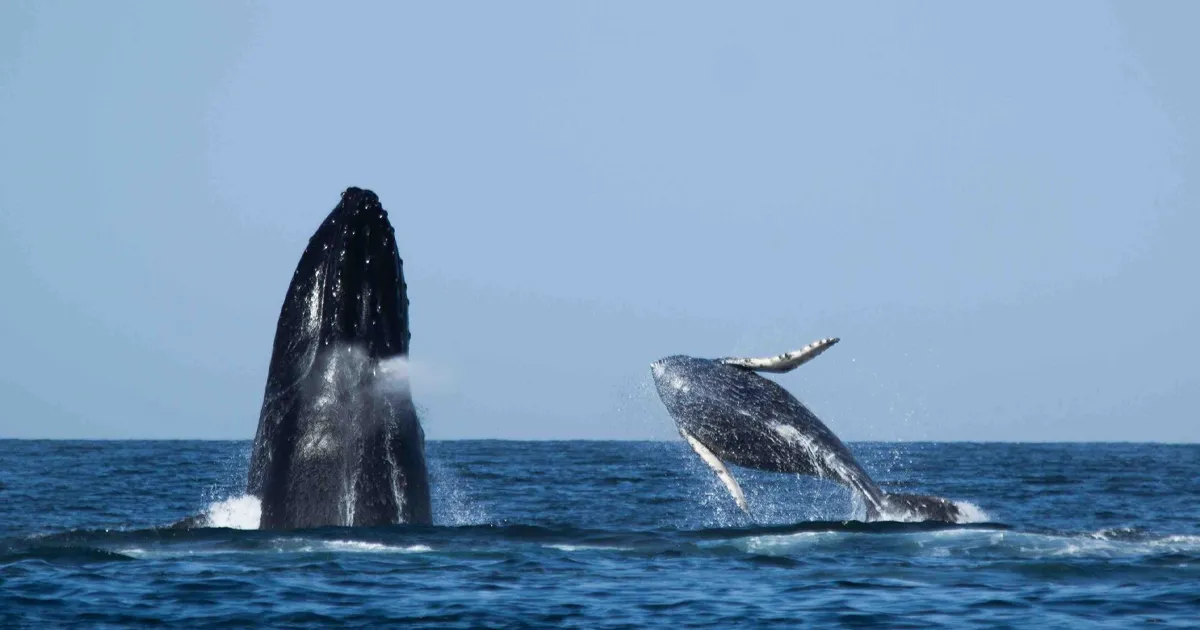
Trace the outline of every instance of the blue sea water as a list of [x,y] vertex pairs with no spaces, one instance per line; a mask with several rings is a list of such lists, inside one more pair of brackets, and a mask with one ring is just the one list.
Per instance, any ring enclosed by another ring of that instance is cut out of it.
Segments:
[[[964,503],[975,522],[953,525],[858,521],[863,512],[845,491],[817,480],[736,469],[754,516],[740,514],[715,476],[680,442],[430,442],[436,526],[263,532],[232,527],[253,526],[257,504],[242,494],[250,443],[165,441],[136,442],[0,441],[0,627],[384,627],[473,628],[496,627],[1028,627],[1198,627],[1200,623],[1200,445],[1084,444],[854,444],[855,455],[887,490],[939,494]],[[219,527],[180,531],[164,525],[202,511]]]

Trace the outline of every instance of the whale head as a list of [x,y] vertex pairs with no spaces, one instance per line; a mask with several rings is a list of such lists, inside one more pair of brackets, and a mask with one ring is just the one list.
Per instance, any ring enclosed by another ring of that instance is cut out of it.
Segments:
[[727,430],[731,425],[735,427],[753,421],[760,408],[749,399],[755,386],[764,381],[751,372],[723,365],[713,360],[674,354],[651,364],[651,372],[659,397],[680,430],[698,437],[715,451],[722,452],[734,447],[728,442],[738,433]]
[[687,410],[702,399],[704,392],[699,390],[703,385],[697,377],[699,373],[705,372],[709,361],[681,355],[674,355],[659,360],[651,364],[651,372],[659,397],[677,422],[686,422],[690,416]]
[[407,291],[393,227],[377,196],[369,190],[352,187],[342,193],[340,201],[312,236],[295,270],[283,304],[276,332],[271,374],[295,380],[303,377],[319,354],[338,345],[356,347],[373,360],[408,354],[410,338]]

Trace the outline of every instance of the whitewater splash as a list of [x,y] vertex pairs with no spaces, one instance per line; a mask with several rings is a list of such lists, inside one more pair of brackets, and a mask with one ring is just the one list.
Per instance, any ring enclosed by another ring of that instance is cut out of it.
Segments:
[[251,495],[240,495],[212,503],[205,510],[201,527],[222,528],[248,530],[255,530],[259,528],[261,516],[261,503],[258,497]]
[[[348,540],[314,540],[301,537],[287,537],[274,540],[268,550],[273,553],[299,553],[303,554],[316,553],[357,554],[419,554],[435,551],[431,546],[423,544],[387,544],[370,541]],[[185,557],[192,558],[208,556],[223,556],[233,554],[251,554],[262,553],[263,549],[252,549],[191,544],[183,546],[157,545],[150,545],[116,548],[114,552],[131,558],[150,559],[165,559]]]
[[491,522],[488,512],[480,503],[472,499],[470,485],[449,466],[437,458],[430,458],[428,467],[431,481],[434,524],[453,527],[473,525],[483,525]]
[[423,544],[409,545],[389,545],[375,542],[347,540],[333,540],[331,541],[319,541],[294,549],[279,549],[283,551],[296,551],[305,553],[314,552],[362,553],[425,553],[433,551],[432,547]]
[[[481,525],[489,522],[487,512],[470,498],[463,482],[444,467],[436,464],[432,467],[436,472],[436,477],[443,482],[436,486],[434,495],[435,523],[450,526]],[[197,525],[201,527],[247,530],[258,530],[261,518],[261,503],[258,497],[246,493],[211,502],[205,509]]]
[[[878,523],[894,522],[911,523],[926,521],[921,516],[907,510],[883,510],[877,518],[869,519],[864,499],[845,486],[801,474],[783,476],[750,469],[740,469],[739,474],[743,476],[742,486],[751,509],[749,514],[737,509],[729,499],[728,491],[701,461],[684,448],[677,450],[680,468],[685,471],[686,493],[695,510],[686,518],[702,528],[743,527],[747,525],[787,525],[808,522],[856,521]],[[975,503],[962,500],[950,500],[959,511],[954,524],[973,524],[995,522],[994,517]],[[676,521],[663,521],[663,525],[678,526]]]
[[960,519],[958,522],[963,524],[970,523],[983,523],[993,521],[992,517],[984,510],[976,504],[965,501],[953,501],[960,511]]
[[[959,511],[958,515],[954,522],[956,524],[963,524],[986,523],[992,521],[991,517],[981,508],[973,503],[965,501],[951,501]],[[871,520],[870,522],[923,522],[927,520],[921,515],[908,510],[882,510],[878,518]]]

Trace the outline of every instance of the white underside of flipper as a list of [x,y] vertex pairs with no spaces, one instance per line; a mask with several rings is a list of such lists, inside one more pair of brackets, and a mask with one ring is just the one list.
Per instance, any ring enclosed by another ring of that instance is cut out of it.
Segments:
[[783,373],[794,369],[818,356],[840,340],[839,338],[824,338],[810,344],[799,350],[771,357],[761,358],[727,358],[717,359],[721,363],[749,369],[754,371]]
[[701,458],[717,475],[732,495],[739,508],[749,514],[749,510],[744,494],[739,485],[723,462],[697,439],[681,428],[680,433],[692,448]]

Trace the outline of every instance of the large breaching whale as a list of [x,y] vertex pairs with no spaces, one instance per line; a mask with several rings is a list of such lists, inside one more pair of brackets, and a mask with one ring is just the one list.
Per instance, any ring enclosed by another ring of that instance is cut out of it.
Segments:
[[775,382],[756,372],[787,372],[809,361],[839,341],[828,337],[794,352],[767,358],[739,358],[705,359],[676,355],[652,363],[651,370],[659,396],[675,421],[681,435],[706,464],[713,469],[743,510],[750,512],[744,494],[724,462],[759,470],[810,475],[842,483],[858,495],[866,506],[868,520],[893,519],[957,522],[963,516],[955,503],[939,497],[883,493],[838,437],[797,399]]
[[410,348],[407,289],[392,227],[375,193],[352,187],[342,193],[341,201],[312,236],[294,272],[278,321],[262,407],[251,458],[247,491],[261,500],[261,529],[431,523],[431,501],[424,449],[424,435],[405,379],[393,378]]

